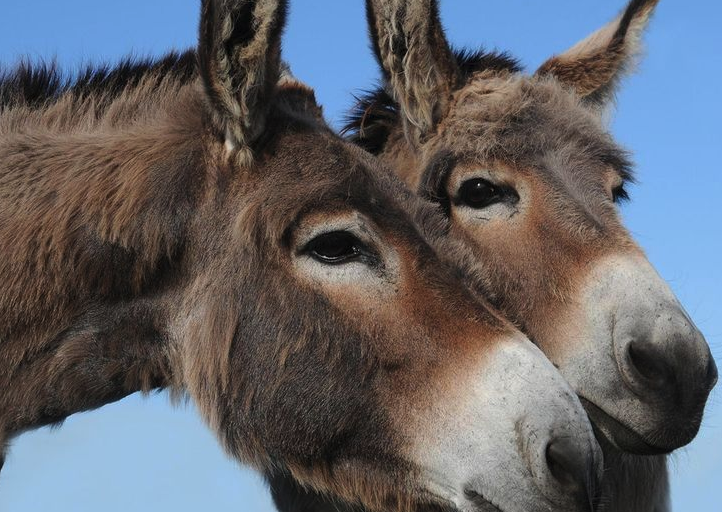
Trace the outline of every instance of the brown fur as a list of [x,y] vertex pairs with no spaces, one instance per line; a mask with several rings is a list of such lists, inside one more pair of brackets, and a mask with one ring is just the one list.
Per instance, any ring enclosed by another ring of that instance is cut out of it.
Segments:
[[578,95],[590,102],[603,105],[609,101],[620,79],[634,65],[634,60],[639,52],[642,32],[646,26],[659,0],[633,0],[618,19],[596,32],[563,54],[549,59],[538,69],[537,74],[554,76],[558,81],[573,88]]
[[[400,0],[367,0],[367,12],[371,13],[369,20],[374,48],[394,96],[406,113],[407,131],[410,137],[417,137],[432,130],[439,118],[445,115],[445,107],[455,84],[456,74],[456,65],[443,65],[453,63],[444,33],[440,26],[437,1],[410,3]],[[429,55],[428,48],[432,48],[433,55]],[[435,102],[430,102],[429,98],[436,98]]]
[[[416,198],[365,153],[335,136],[322,121],[310,90],[287,79],[271,87],[281,72],[277,54],[285,2],[207,2],[202,6],[200,73],[188,72],[188,55],[123,70],[96,71],[73,82],[45,80],[55,72],[26,68],[2,79],[0,113],[0,281],[0,445],[27,429],[62,421],[68,415],[100,406],[134,392],[162,388],[189,393],[229,453],[261,470],[287,472],[306,486],[370,507],[405,510],[430,500],[416,480],[416,469],[406,455],[421,413],[464,372],[457,360],[481,360],[498,337],[515,332],[472,291],[484,287],[483,279],[464,269],[468,251],[443,237],[449,225],[434,208]],[[299,256],[294,237],[304,220],[316,215],[332,218],[350,211],[365,215],[377,227],[380,237],[400,255],[400,276],[395,292],[381,305],[360,297],[351,287],[330,293],[294,272],[292,261]],[[228,19],[243,26],[252,11],[254,30],[228,31]]]
[[[611,253],[633,253],[641,251],[621,224],[612,199],[626,197],[622,185],[632,179],[628,157],[613,141],[602,124],[598,109],[611,101],[615,86],[632,64],[640,45],[641,34],[658,0],[633,0],[617,20],[564,54],[550,59],[531,77],[520,76],[517,64],[506,56],[476,53],[477,66],[470,66],[464,53],[452,54],[445,41],[435,0],[415,1],[412,12],[423,12],[423,23],[406,14],[407,25],[389,22],[401,10],[392,3],[368,1],[369,25],[376,56],[384,71],[384,88],[366,95],[354,110],[345,131],[354,142],[380,156],[411,188],[439,205],[451,217],[451,233],[472,248],[477,258],[476,269],[485,275],[486,290],[493,302],[553,359],[563,350],[557,322],[575,302],[577,289],[596,261]],[[664,457],[642,457],[624,454],[607,443],[604,447],[608,470],[600,501],[603,510],[660,512],[668,508],[668,480]],[[479,232],[467,231],[453,216],[448,180],[476,169],[496,169],[496,179],[535,198],[512,222],[492,224]],[[274,496],[282,511],[321,510],[322,498],[294,487],[281,477],[271,477]],[[393,41],[414,41],[417,34],[434,34],[435,47],[417,42],[413,54],[391,50]],[[417,71],[430,80],[418,79]],[[409,123],[417,130],[410,134]]]

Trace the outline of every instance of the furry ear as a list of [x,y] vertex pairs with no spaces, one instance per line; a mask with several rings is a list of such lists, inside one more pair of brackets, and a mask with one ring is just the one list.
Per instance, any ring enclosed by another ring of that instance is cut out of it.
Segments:
[[593,105],[603,105],[611,100],[619,80],[631,66],[640,50],[642,34],[659,0],[632,0],[621,16],[559,56],[554,56],[543,64],[535,74],[540,75],[552,75],[562,83],[571,87],[583,98]]
[[440,19],[437,0],[366,0],[367,18],[374,52],[384,74],[385,84],[391,96],[399,103],[407,132],[413,143],[421,140],[433,130],[437,122],[446,114],[451,94],[459,78],[459,71],[452,51],[446,39]]
[[288,0],[202,0],[198,53],[200,75],[218,127],[225,134],[227,147],[250,153],[250,146],[263,132],[270,104],[280,76],[281,64],[281,37],[285,22]]

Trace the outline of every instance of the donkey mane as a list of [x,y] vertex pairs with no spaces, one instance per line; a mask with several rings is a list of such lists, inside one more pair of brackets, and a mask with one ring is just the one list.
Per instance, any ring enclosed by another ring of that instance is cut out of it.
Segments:
[[78,100],[92,98],[101,99],[100,108],[105,108],[124,92],[137,87],[144,79],[152,77],[158,85],[162,82],[173,82],[179,85],[187,84],[197,76],[196,63],[196,53],[193,49],[182,52],[170,52],[162,56],[141,58],[129,55],[114,65],[106,63],[89,64],[75,74],[69,74],[59,68],[56,62],[32,62],[26,59],[22,61],[11,70],[0,71],[0,110],[21,107],[36,109],[49,107],[65,96],[71,96]]
[[[346,118],[341,133],[347,136],[350,141],[360,146],[372,154],[379,154],[385,145],[391,130],[399,121],[399,105],[386,90],[382,85],[377,88],[364,92],[356,98],[356,103]],[[483,49],[474,50],[464,49],[455,49],[454,54],[461,78],[460,82],[461,86],[477,73],[487,71],[499,73],[516,73],[522,71],[522,67],[517,59],[505,52],[488,52]]]
[[[23,62],[10,72],[0,73],[0,135],[38,148],[31,159],[22,152],[2,154],[16,165],[0,169],[0,198],[9,211],[17,208],[16,218],[24,217],[13,230],[0,228],[0,236],[10,247],[0,265],[0,272],[12,277],[0,296],[17,297],[10,312],[0,303],[0,317],[6,314],[0,333],[19,328],[22,317],[32,324],[31,312],[36,312],[42,303],[56,310],[49,297],[63,302],[71,289],[125,297],[145,290],[160,279],[182,254],[185,225],[205,182],[213,177],[198,172],[206,155],[199,137],[211,135],[205,125],[202,95],[194,83],[199,75],[195,50],[180,53],[172,52],[155,59],[126,58],[113,67],[106,65],[90,66],[73,77],[54,64]],[[320,115],[311,90],[298,82],[287,81],[279,85],[270,117],[282,129],[313,127],[318,130]],[[28,209],[9,191],[25,187],[43,208]],[[27,274],[46,280],[42,293],[28,293]],[[55,275],[57,289],[49,290],[47,275]],[[49,173],[44,169],[55,166],[66,171]],[[41,187],[32,186],[33,180],[43,182]]]

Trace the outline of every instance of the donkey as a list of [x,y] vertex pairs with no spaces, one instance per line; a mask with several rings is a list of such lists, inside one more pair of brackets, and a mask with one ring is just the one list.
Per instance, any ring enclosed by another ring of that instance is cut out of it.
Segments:
[[[668,484],[664,454],[692,441],[699,428],[706,399],[717,379],[717,370],[704,338],[621,223],[614,204],[628,197],[623,186],[633,178],[629,159],[604,128],[601,115],[611,102],[616,86],[637,55],[642,33],[658,0],[633,0],[617,19],[565,53],[547,60],[533,76],[524,76],[517,61],[505,54],[451,50],[446,39],[435,0],[366,0],[372,47],[382,70],[384,87],[362,96],[345,129],[350,139],[388,163],[414,191],[439,207],[450,222],[450,233],[474,252],[477,271],[485,275],[492,302],[533,340],[559,369],[579,395],[596,428],[608,467],[600,502],[611,511],[659,511],[668,509]],[[336,510],[342,507],[297,487],[286,475],[270,475],[274,498],[281,511]]]
[[197,51],[113,68],[92,69],[72,81],[50,67],[22,66],[0,79],[0,278],[0,446],[25,430],[59,422],[75,412],[93,409],[134,392],[162,388],[189,394],[229,455],[262,471],[283,471],[308,488],[371,508],[406,510],[429,503],[465,510],[587,510],[602,468],[600,451],[578,398],[541,352],[509,322],[494,311],[480,293],[483,278],[464,266],[466,248],[441,235],[448,223],[435,208],[415,196],[370,155],[335,135],[324,122],[311,90],[281,71],[280,44],[287,6],[284,0],[203,0]]

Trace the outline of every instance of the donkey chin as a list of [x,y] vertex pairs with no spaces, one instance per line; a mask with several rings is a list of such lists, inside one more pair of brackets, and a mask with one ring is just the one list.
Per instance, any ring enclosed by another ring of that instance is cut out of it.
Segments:
[[555,359],[561,371],[577,392],[595,427],[595,431],[613,445],[626,452],[649,455],[667,453],[689,443],[698,433],[707,397],[717,381],[717,369],[706,341],[665,283],[641,253],[608,257],[597,263],[586,279],[577,311],[560,323],[569,338],[579,341]]

